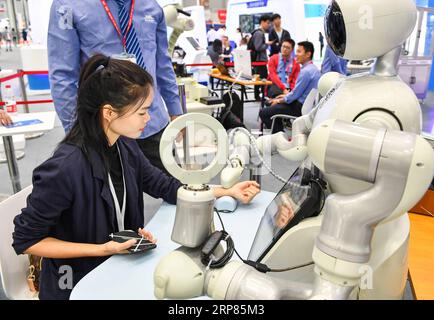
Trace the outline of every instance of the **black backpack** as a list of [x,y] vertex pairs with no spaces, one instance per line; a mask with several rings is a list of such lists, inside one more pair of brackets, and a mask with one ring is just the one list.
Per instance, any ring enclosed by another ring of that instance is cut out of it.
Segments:
[[260,32],[260,29],[257,29],[253,31],[247,45],[247,50],[249,50],[251,54],[251,60],[252,62],[256,62],[258,58],[258,52],[256,51],[253,39],[256,32]]
[[[223,101],[225,106],[217,118],[227,131],[234,128],[241,127],[246,128],[240,119],[241,113],[243,106],[240,98],[236,93],[232,92],[227,92],[223,97]],[[232,97],[232,104],[231,101],[231,95]]]

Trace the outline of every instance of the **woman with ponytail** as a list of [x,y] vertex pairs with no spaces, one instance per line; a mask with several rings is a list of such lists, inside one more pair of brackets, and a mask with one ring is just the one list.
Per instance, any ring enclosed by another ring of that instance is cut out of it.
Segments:
[[[84,276],[112,255],[122,253],[135,244],[135,239],[121,244],[110,240],[109,235],[118,231],[132,230],[154,242],[152,234],[143,230],[144,220],[143,192],[176,205],[177,191],[182,184],[151,165],[140,150],[136,141],[149,121],[148,109],[153,101],[153,81],[151,75],[135,64],[127,61],[111,59],[102,55],[95,55],[83,67],[79,81],[75,124],[70,132],[60,144],[52,157],[33,171],[33,190],[27,201],[27,207],[14,219],[13,247],[18,254],[27,254],[43,257],[39,288],[39,299],[68,299],[72,289]],[[214,189],[216,197],[227,195],[232,196],[244,203],[248,203],[259,191],[259,185],[253,182],[243,182],[227,190],[218,187]],[[63,283],[64,270],[71,270],[72,284]]]

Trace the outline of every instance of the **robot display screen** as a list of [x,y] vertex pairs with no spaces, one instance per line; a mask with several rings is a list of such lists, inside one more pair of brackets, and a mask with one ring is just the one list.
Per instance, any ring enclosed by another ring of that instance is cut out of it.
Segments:
[[192,37],[187,37],[187,39],[194,48],[196,50],[200,50],[200,46],[198,42]]
[[[315,212],[314,208],[318,208],[320,204],[319,187],[315,185],[313,187],[310,183],[302,185],[302,175],[303,169],[298,169],[292,176],[269,205],[262,219],[249,254],[248,259],[254,261],[260,261],[285,232],[297,224],[304,218],[308,216],[312,216]],[[314,203],[314,207],[305,204]]]

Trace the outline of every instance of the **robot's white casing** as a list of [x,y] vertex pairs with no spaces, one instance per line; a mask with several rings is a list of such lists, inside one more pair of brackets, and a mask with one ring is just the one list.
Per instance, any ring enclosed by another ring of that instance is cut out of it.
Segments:
[[[402,44],[411,33],[415,27],[417,16],[416,6],[414,1],[402,0],[385,1],[371,0],[335,0],[331,3],[338,6],[341,11],[345,28],[337,30],[341,37],[345,36],[345,48],[342,55],[344,59],[355,60],[364,60],[381,56]],[[326,27],[326,34],[327,40],[332,46],[339,43],[335,40],[342,40],[337,37],[331,38]],[[338,25],[334,23],[334,28]]]
[[[329,100],[324,99],[320,102],[313,125],[313,128],[330,119],[336,119],[359,123],[371,127],[380,127],[389,129],[400,130],[420,134],[422,125],[422,115],[419,102],[413,91],[398,77],[382,77],[371,74],[358,74],[338,83],[336,90]],[[332,191],[345,194],[351,194],[367,188],[369,184],[345,177],[332,175],[327,175],[327,179],[331,187]]]

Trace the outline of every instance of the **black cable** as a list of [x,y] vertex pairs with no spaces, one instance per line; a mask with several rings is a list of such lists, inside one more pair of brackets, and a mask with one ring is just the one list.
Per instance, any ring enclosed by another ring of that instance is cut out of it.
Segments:
[[270,269],[270,272],[274,272],[278,273],[281,272],[285,272],[297,269],[304,267],[306,267],[314,264],[314,262],[308,262],[310,263],[306,263],[306,264],[293,267],[286,268],[284,269]]
[[319,209],[319,213],[321,213],[325,205],[326,199],[326,197],[324,189],[325,187],[316,179],[312,179],[311,182],[313,182],[317,184],[321,191],[322,197],[322,205],[320,211]]
[[[272,272],[276,273],[289,271],[315,264],[312,262],[302,265],[296,266],[283,269],[270,269],[267,265],[254,261],[243,259],[238,252],[235,247],[233,240],[227,232],[219,212],[215,207],[214,210],[217,214],[223,229],[223,234],[227,243],[227,250],[223,256],[218,260],[209,264],[210,258],[205,256],[202,257],[202,263],[205,265],[210,266],[210,268],[220,268],[227,264],[230,260],[235,252],[241,261],[246,264],[250,266],[263,273]],[[320,184],[316,180],[316,183]]]

